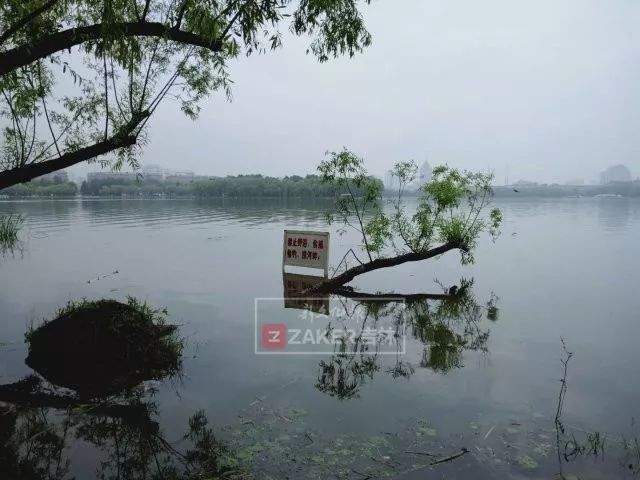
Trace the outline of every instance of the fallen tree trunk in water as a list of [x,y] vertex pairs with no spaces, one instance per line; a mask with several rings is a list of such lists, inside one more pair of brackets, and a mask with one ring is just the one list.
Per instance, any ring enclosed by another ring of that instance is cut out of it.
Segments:
[[465,245],[449,242],[438,247],[422,252],[411,252],[393,257],[376,259],[369,262],[358,265],[347,270],[341,274],[325,281],[309,289],[305,294],[322,293],[333,293],[358,276],[375,270],[397,266],[406,263],[424,260],[438,256],[452,250],[457,249],[467,251]]

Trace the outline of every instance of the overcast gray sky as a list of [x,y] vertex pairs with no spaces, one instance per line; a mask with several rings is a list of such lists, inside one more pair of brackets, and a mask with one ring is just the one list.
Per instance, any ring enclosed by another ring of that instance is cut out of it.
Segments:
[[410,159],[467,168],[495,170],[497,181],[525,179],[550,182],[581,178],[591,181],[603,168],[619,162],[628,165],[634,177],[640,176],[640,44],[637,32],[640,21],[640,3],[636,0],[483,0],[375,0],[365,13],[375,43],[362,55],[321,64],[305,54],[307,39],[288,39],[280,52],[249,58],[241,57],[231,65],[234,100],[227,104],[220,96],[209,99],[196,123],[184,118],[174,103],[165,104],[153,120],[143,162],[215,175],[258,173],[279,175],[312,173],[326,150],[347,146],[365,157],[370,171],[380,175],[396,161]]

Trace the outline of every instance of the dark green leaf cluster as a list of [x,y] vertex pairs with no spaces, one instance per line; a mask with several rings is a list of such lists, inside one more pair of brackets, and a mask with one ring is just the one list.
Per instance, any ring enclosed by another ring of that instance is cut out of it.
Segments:
[[491,183],[494,177],[488,173],[463,171],[445,166],[434,167],[431,180],[420,186],[418,206],[414,214],[408,216],[403,199],[403,194],[407,185],[414,180],[417,167],[413,162],[397,164],[393,172],[400,184],[397,197],[393,203],[394,207],[393,224],[398,235],[397,242],[393,244],[399,252],[405,249],[418,253],[426,251],[437,243],[450,244],[460,249],[463,263],[469,263],[473,261],[472,253],[480,234],[486,230],[495,238],[499,233],[502,215],[498,209],[489,210],[493,193]]
[[[313,52],[321,62],[337,56],[347,54],[351,57],[371,44],[372,40],[370,33],[367,31],[356,1],[350,0],[301,0],[299,8],[295,12],[292,30],[297,34],[316,34],[316,38],[312,42],[309,51]],[[365,0],[367,4],[372,0]]]

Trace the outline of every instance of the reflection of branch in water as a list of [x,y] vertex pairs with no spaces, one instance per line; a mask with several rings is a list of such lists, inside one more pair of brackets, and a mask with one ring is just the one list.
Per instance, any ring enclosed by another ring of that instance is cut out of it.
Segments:
[[563,338],[561,338],[562,347],[564,356],[561,360],[563,367],[563,375],[560,381],[561,386],[558,397],[556,413],[554,421],[556,433],[556,443],[559,468],[559,472],[558,476],[563,480],[565,479],[561,455],[561,439],[565,432],[564,426],[561,419],[567,387],[567,376],[568,364],[573,355],[573,353],[567,350],[565,342]]
[[411,363],[396,359],[396,362],[394,366],[386,370],[386,373],[390,373],[393,378],[404,378],[408,379],[415,373],[415,369]]
[[483,309],[477,302],[471,291],[472,281],[463,279],[460,287],[455,295],[446,298],[434,305],[424,302],[416,303],[408,308],[409,317],[407,321],[415,338],[425,344],[420,365],[441,373],[445,373],[454,368],[459,368],[463,367],[462,356],[464,351],[478,351],[486,353],[489,330],[481,330],[480,325]]
[[[340,337],[336,353],[327,361],[322,360],[319,365],[320,371],[315,385],[318,390],[331,396],[341,399],[357,398],[361,387],[368,379],[372,379],[374,375],[380,368],[377,363],[377,358],[379,351],[379,342],[374,342],[374,349],[370,349],[369,338],[364,335],[367,328],[372,330],[376,328],[378,319],[394,312],[397,304],[383,301],[352,302],[346,298],[339,298],[345,316],[337,318],[343,322],[343,330],[348,331],[344,319],[353,319],[363,309],[362,320],[359,326],[359,334],[350,338]],[[328,334],[334,329],[330,324]],[[353,346],[349,350],[349,339]]]
[[0,385],[0,401],[21,405],[22,407],[37,408],[70,409],[69,408],[81,409],[86,413],[116,417],[133,417],[147,414],[145,404],[133,405],[124,405],[107,401],[83,401],[75,396],[57,392],[43,388],[40,378],[32,375],[12,384]]
[[[320,371],[316,384],[318,390],[341,399],[349,399],[359,396],[360,387],[381,368],[377,365],[379,342],[375,345],[377,349],[357,348],[365,330],[372,330],[380,318],[393,318],[396,332],[395,340],[397,348],[402,338],[400,332],[409,328],[414,337],[425,345],[420,366],[442,373],[462,366],[462,355],[465,350],[487,352],[488,331],[480,328],[479,323],[483,317],[483,307],[478,304],[471,291],[473,281],[463,279],[454,293],[448,293],[451,289],[443,288],[444,292],[437,294],[365,294],[346,287],[333,291],[343,305],[343,313],[355,315],[358,308],[365,309],[365,321],[360,327],[353,350],[347,351],[343,344],[328,361],[320,361]],[[394,366],[384,370],[394,378],[408,378],[416,371],[410,363],[402,361],[398,352]],[[492,297],[495,305],[497,297]]]
[[341,400],[359,397],[360,386],[368,379],[373,379],[374,374],[380,369],[377,363],[377,352],[368,352],[368,345],[360,341],[362,337],[356,337],[352,351],[347,351],[347,343],[345,339],[341,339],[338,348],[338,352],[327,361],[321,360],[319,364],[320,371],[315,386],[320,391]]
[[499,312],[497,305],[499,298],[492,292],[489,300],[486,305],[487,311],[487,318],[495,322],[498,318]]
[[360,361],[356,361],[354,355],[350,358],[342,357],[332,358],[329,362],[321,361],[319,365],[321,370],[316,383],[316,388],[320,391],[341,400],[354,398],[358,397],[361,384],[367,379],[372,379],[374,374],[379,368],[374,357],[365,357]]
[[24,242],[21,240],[16,241],[16,242],[8,244],[0,242],[0,257],[4,258],[9,256],[14,259],[18,257],[22,259],[26,250]]
[[438,300],[450,298],[453,296],[448,294],[424,293],[411,294],[387,293],[366,293],[356,291],[349,287],[341,287],[333,290],[331,293],[337,295],[348,298],[363,300],[385,300],[389,302],[394,301],[402,301],[413,302],[423,300]]
[[411,303],[426,300],[453,300],[464,297],[473,284],[473,280],[467,280],[462,278],[459,286],[455,285],[447,289],[437,278],[434,282],[442,288],[442,293],[426,293],[404,294],[394,292],[380,293],[368,293],[356,291],[351,286],[338,286],[330,290],[329,293],[339,296],[355,299],[360,301],[377,300],[384,302],[406,302]]
[[68,418],[64,422],[61,434],[45,409],[18,409],[8,405],[1,405],[0,410],[0,478],[14,479],[14,478],[55,480],[67,477],[69,470],[69,461],[63,458],[62,452],[66,442]]

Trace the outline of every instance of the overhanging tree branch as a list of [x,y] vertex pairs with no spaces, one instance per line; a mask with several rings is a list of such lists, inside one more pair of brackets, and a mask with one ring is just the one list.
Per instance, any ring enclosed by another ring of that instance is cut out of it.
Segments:
[[[0,53],[0,76],[57,52],[65,50],[88,41],[101,39],[104,33],[104,24],[95,24],[90,26],[78,27],[60,31],[42,38],[32,44],[20,46]],[[111,29],[116,30],[124,36],[161,37],[180,43],[205,48],[218,53],[222,46],[224,38],[211,39],[201,35],[169,27],[161,22],[136,22],[116,23],[108,27]]]
[[0,35],[0,44],[4,43],[8,39],[16,33],[22,28],[31,22],[36,18],[51,9],[60,0],[49,0],[40,7],[26,15],[22,18]]
[[[197,103],[214,91],[229,88],[227,60],[236,57],[244,50],[247,55],[281,47],[279,25],[291,16],[283,10],[291,2],[264,0],[225,0],[218,2],[195,2],[191,0],[138,0],[117,8],[111,1],[88,5],[74,1],[35,0],[27,2],[8,2],[1,15],[0,70],[3,86],[0,92],[7,104],[1,110],[12,122],[3,132],[1,167],[9,169],[0,173],[0,189],[133,144],[150,116],[142,119],[133,133],[115,136],[114,123],[125,123],[130,113],[146,108],[151,114],[179,76],[184,79],[180,99],[184,113],[195,118],[199,109]],[[359,13],[358,0],[341,0],[311,7],[302,2],[290,21],[294,35],[313,35],[311,52],[321,61],[347,53],[352,56],[369,45],[371,40]],[[55,95],[60,77],[48,69],[37,70],[40,90],[36,91],[27,84],[32,64],[47,58],[57,64],[57,55],[74,47],[81,47],[79,52],[86,66],[96,73],[96,82],[82,85],[82,79],[65,61],[62,73],[71,70],[74,81],[79,77],[81,87],[79,96]],[[159,76],[166,73],[176,56],[182,55],[185,51],[199,53],[198,63],[178,69],[179,75],[173,75],[154,101],[145,106]],[[60,140],[72,126],[70,122],[59,135],[52,131],[52,124],[62,123],[78,108],[86,109],[85,125],[75,126],[71,143],[83,145],[101,141],[89,146],[64,150]],[[31,121],[41,114],[30,97],[42,98],[44,114],[53,143],[41,149],[46,144],[29,131],[39,131]],[[120,90],[113,64],[116,57],[123,72],[123,84]],[[134,41],[145,37],[164,45],[158,55],[152,42]],[[50,95],[63,111],[50,110],[47,100]],[[109,75],[113,86],[114,107],[110,101],[108,89]],[[25,150],[33,151],[36,145],[40,151],[33,159]],[[104,84],[104,103],[100,102],[98,90]],[[143,62],[148,60],[149,64],[141,82],[136,76],[144,75]],[[56,146],[57,158],[50,158],[49,149]],[[127,72],[129,96],[127,109],[126,80]],[[156,68],[152,68],[157,54],[159,58]],[[135,163],[133,156],[128,157],[129,163]],[[103,123],[97,116],[106,116]]]
[[136,130],[142,121],[148,117],[148,112],[141,112],[133,118],[114,135],[106,140],[64,154],[57,158],[37,163],[27,165],[0,172],[0,189],[5,188],[18,183],[26,182],[43,175],[69,167],[76,164],[116,150],[134,145],[137,140]]

